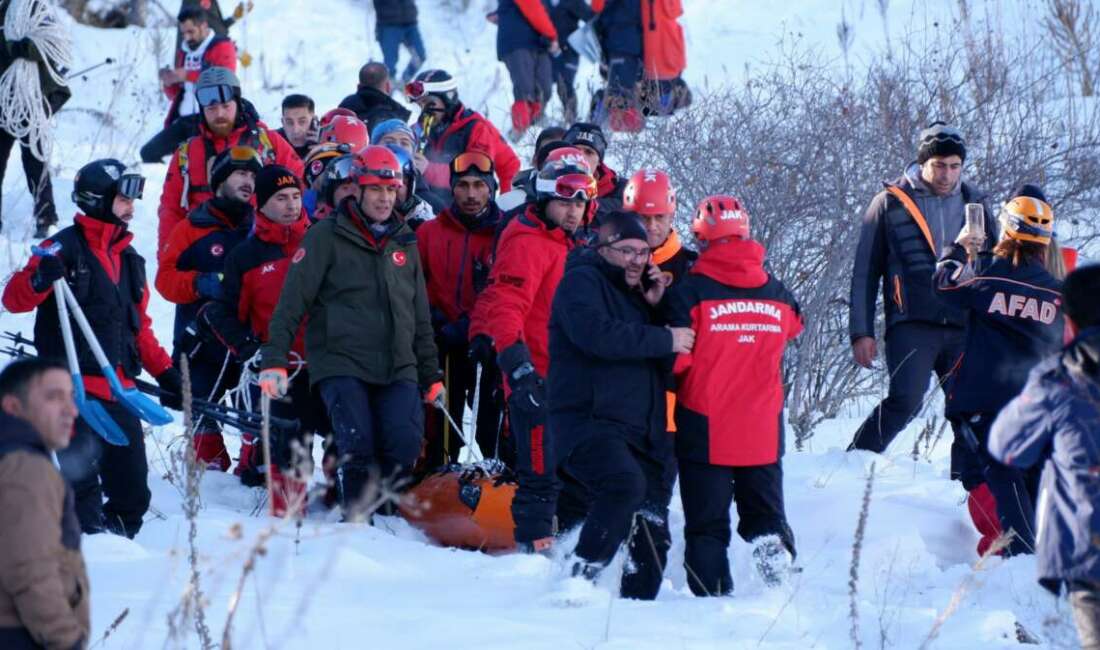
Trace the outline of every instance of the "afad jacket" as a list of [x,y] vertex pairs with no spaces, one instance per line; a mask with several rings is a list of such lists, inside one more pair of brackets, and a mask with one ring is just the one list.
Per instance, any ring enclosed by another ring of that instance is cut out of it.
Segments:
[[526,212],[516,217],[505,227],[498,244],[488,286],[477,300],[470,327],[471,339],[481,333],[493,339],[497,353],[518,342],[524,343],[528,348],[533,366],[541,377],[545,377],[549,367],[548,327],[553,297],[563,274],[567,255],[575,246],[573,236],[558,227],[549,225],[538,216],[534,205],[528,205]]
[[369,384],[386,385],[399,381],[414,381],[424,390],[442,378],[431,322],[427,293],[415,233],[392,216],[383,235],[374,235],[355,201],[350,197],[341,204],[334,216],[311,225],[291,260],[281,294],[270,321],[268,339],[262,349],[263,368],[288,367],[288,353],[305,318],[305,348],[312,386],[329,377],[354,377]]
[[[156,339],[147,310],[150,292],[146,278],[145,261],[130,244],[134,236],[124,226],[109,223],[78,214],[73,225],[62,230],[40,244],[44,248],[60,245],[58,253],[64,261],[66,272],[65,279],[85,314],[100,344],[124,387],[133,387],[133,379],[140,375],[143,368],[155,378],[172,366],[171,359]],[[65,355],[56,300],[52,287],[41,293],[35,292],[31,283],[41,258],[33,255],[24,269],[15,273],[4,289],[3,306],[12,313],[25,313],[37,309],[34,331],[38,353],[45,357],[64,359]],[[73,321],[73,329],[78,361],[86,393],[105,401],[114,400],[109,385],[85,340]]]
[[1061,282],[1053,277],[1039,260],[1023,260],[1017,267],[1009,260],[983,251],[973,263],[968,262],[966,250],[960,244],[953,244],[938,265],[934,280],[937,294],[943,302],[967,312],[966,347],[947,384],[947,415],[996,414],[1024,387],[1029,371],[1042,360],[1060,349],[1063,340],[1064,324],[1061,305]]
[[701,254],[685,279],[671,289],[667,316],[672,326],[691,327],[697,335],[692,353],[678,355],[674,368],[677,384],[675,453],[681,459],[724,466],[756,466],[777,463],[783,452],[783,392],[781,363],[786,344],[802,331],[803,325],[798,303],[782,283],[763,270],[764,248],[752,240],[736,240],[714,244]]

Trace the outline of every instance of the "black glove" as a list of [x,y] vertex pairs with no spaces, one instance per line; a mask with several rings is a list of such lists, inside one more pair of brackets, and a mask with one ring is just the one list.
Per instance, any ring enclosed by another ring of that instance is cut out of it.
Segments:
[[181,331],[175,341],[175,349],[178,354],[185,355],[192,359],[206,340],[207,336],[204,328],[201,327],[198,321],[192,321]]
[[472,361],[485,367],[490,366],[495,358],[495,347],[492,339],[487,334],[479,334],[471,340],[469,345],[468,356]]
[[462,348],[466,346],[468,341],[469,318],[464,315],[455,321],[445,324],[440,330],[440,336],[446,348],[451,349]]
[[252,358],[261,347],[261,342],[250,335],[236,347],[235,353],[239,361],[246,363]]
[[546,406],[545,383],[535,370],[531,362],[529,352],[525,344],[516,343],[502,351],[498,357],[498,364],[502,371],[511,391],[508,401],[508,405],[512,412],[521,416],[524,422],[532,426],[544,424],[546,419]]
[[38,265],[34,274],[32,275],[31,282],[32,289],[37,293],[43,293],[49,290],[54,282],[64,276],[66,271],[64,263],[59,255],[44,255],[40,256]]
[[176,410],[182,410],[182,377],[179,371],[174,367],[170,367],[155,378],[158,385],[164,392],[160,395],[160,404],[166,408]]
[[212,272],[200,273],[196,278],[194,284],[196,292],[201,297],[212,300],[219,300],[223,297],[224,293],[222,286],[222,281],[221,274]]

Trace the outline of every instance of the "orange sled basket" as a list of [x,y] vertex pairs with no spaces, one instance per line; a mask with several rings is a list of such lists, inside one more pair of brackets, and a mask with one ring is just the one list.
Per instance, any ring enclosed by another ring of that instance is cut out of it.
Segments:
[[485,461],[476,464],[449,465],[430,475],[405,494],[400,505],[401,515],[437,543],[444,546],[495,552],[514,549],[514,524],[510,509],[517,483],[504,465],[496,461]]

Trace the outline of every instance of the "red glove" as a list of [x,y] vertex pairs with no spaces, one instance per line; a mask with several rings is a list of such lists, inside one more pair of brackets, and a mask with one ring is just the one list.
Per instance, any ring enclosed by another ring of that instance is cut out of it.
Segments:
[[445,390],[442,382],[435,382],[424,394],[423,399],[425,403],[435,406],[436,408],[443,409],[445,406]]
[[285,396],[288,390],[288,374],[286,368],[269,368],[261,371],[258,383],[261,391],[271,399],[279,399]]

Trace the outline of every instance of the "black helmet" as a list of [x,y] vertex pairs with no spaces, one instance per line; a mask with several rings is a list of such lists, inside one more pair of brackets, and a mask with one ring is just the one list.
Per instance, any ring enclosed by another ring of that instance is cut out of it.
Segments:
[[71,197],[74,202],[87,216],[104,221],[119,222],[113,211],[113,204],[117,193],[132,199],[138,199],[142,197],[145,179],[140,174],[126,173],[126,166],[116,159],[103,159],[89,162],[77,172]]

